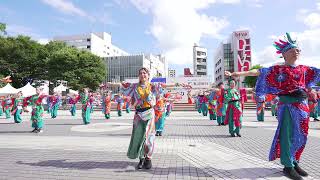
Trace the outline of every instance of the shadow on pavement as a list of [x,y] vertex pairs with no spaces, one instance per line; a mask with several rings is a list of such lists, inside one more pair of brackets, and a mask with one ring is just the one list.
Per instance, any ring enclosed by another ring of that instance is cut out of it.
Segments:
[[[191,168],[189,166],[175,167],[166,167],[168,168],[154,167],[149,170],[141,169],[143,170],[137,170],[135,167],[137,166],[138,162],[121,161],[108,161],[104,162],[92,161],[87,161],[69,162],[68,163],[66,159],[61,159],[63,160],[52,160],[42,161],[35,163],[27,163],[20,161],[15,162],[20,165],[25,165],[43,167],[53,167],[58,168],[75,169],[80,170],[103,169],[114,169],[115,174],[116,173],[141,172],[145,172],[156,175],[163,175],[164,172],[167,172],[167,174],[179,174],[183,175],[183,171],[173,171],[172,173],[172,169],[177,169],[175,168],[183,169],[187,169]],[[191,174],[187,174],[194,177],[210,177],[210,175],[206,173],[202,170],[198,168],[194,168],[198,172],[193,175]]]
[[227,134],[217,135],[213,134],[207,135],[199,134],[201,135],[191,135],[187,134],[189,135],[183,134],[172,134],[169,133],[164,135],[166,138],[179,137],[203,137],[218,138],[234,138]]
[[210,124],[206,125],[196,124],[170,124],[168,123],[169,126],[180,126],[178,127],[185,126],[185,127],[192,126],[201,127],[202,126],[206,127],[219,126],[216,124],[212,124],[214,125]]
[[66,123],[60,124],[53,124],[51,123],[49,124],[49,123],[45,125],[49,125],[49,126],[52,125],[85,125],[83,123],[79,124]]
[[0,134],[15,133],[17,134],[20,133],[26,133],[30,134],[31,133],[31,129],[30,131],[0,131]]
[[18,124],[20,123],[9,122],[1,123],[0,121],[0,124]]
[[229,170],[217,169],[215,170],[220,171],[225,171],[234,175],[238,178],[241,179],[252,179],[252,180],[265,178],[282,177],[285,179],[286,179],[283,174],[281,170],[282,169],[274,168],[264,168],[258,167],[256,168],[242,168]]
[[[189,171],[190,166],[166,167],[154,167],[149,170],[139,170],[135,169],[137,162],[123,161],[108,161],[104,162],[92,161],[85,161],[69,162],[65,159],[60,160],[52,160],[42,161],[34,163],[29,163],[18,161],[16,163],[21,165],[25,165],[43,167],[49,167],[62,168],[83,170],[100,169],[114,169],[114,172],[117,173],[140,172],[140,171],[149,173],[154,175],[173,174],[179,174],[183,175],[187,174],[194,177],[216,177],[227,178],[228,176],[247,179],[253,179],[273,177],[283,177],[281,170],[276,168],[243,168],[228,170],[220,169],[209,167],[205,167],[206,171],[210,171],[211,173],[207,173],[202,169],[194,167],[193,169],[194,173],[185,172],[183,173],[182,169],[188,169]],[[175,171],[172,170],[175,169]]]
[[101,135],[108,136],[113,136],[118,137],[116,136],[125,137],[130,137],[131,136],[131,132],[130,134],[103,134]]

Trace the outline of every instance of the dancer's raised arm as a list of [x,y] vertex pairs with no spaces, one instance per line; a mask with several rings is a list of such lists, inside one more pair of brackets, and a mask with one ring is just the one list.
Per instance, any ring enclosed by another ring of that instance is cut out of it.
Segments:
[[225,76],[239,77],[240,76],[258,76],[260,75],[260,71],[257,69],[253,69],[249,71],[235,72],[232,73],[228,71],[225,71]]

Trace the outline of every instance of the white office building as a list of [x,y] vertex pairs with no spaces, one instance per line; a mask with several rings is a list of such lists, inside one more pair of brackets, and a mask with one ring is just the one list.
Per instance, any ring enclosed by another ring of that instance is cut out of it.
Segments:
[[196,44],[194,44],[193,49],[193,57],[194,75],[199,76],[197,75],[201,75],[206,76],[207,74],[207,49],[203,47],[201,47]]
[[143,67],[145,67],[150,70],[150,76],[151,78],[158,77],[166,77],[168,72],[167,71],[167,66],[168,66],[164,56],[148,54],[149,55],[142,54],[138,54],[140,55],[117,56],[108,57],[104,58],[105,60],[106,67],[107,73],[106,78],[106,82],[119,82],[124,81],[130,79],[138,79],[138,70]]
[[80,35],[62,36],[54,37],[53,40],[56,41],[60,41],[64,42],[68,45],[80,49],[89,51],[94,54],[101,57],[120,56],[130,55],[129,54],[123,50],[112,44],[112,38],[110,34],[105,32],[101,32],[97,33],[93,33]]

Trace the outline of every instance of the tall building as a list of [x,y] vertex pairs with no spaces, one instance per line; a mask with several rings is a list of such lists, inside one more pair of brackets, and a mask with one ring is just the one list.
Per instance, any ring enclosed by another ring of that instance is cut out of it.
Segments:
[[[214,56],[214,74],[216,84],[220,82],[226,82],[227,78],[224,75],[224,71],[228,71],[232,72],[239,71],[248,71],[251,67],[251,44],[250,40],[249,31],[245,30],[243,31],[236,31],[232,33],[230,38],[225,42],[221,43],[217,49]],[[238,87],[243,87],[245,86],[243,77],[241,77],[238,82]]]
[[101,57],[118,56],[130,55],[128,53],[123,50],[112,44],[112,39],[111,35],[105,32],[100,32],[98,33],[93,33],[80,35],[62,36],[58,36],[53,38],[54,41],[60,41],[64,42],[68,45],[80,49],[89,51],[94,54]]
[[105,60],[106,67],[107,73],[106,78],[106,82],[119,82],[123,81],[127,79],[138,79],[138,70],[143,67],[149,68],[150,72],[150,78],[157,77],[166,77],[167,73],[167,63],[164,56],[159,55],[155,56],[151,54],[148,55],[142,54],[139,55],[117,56],[108,57],[104,58]]
[[172,69],[169,69],[168,72],[168,77],[176,77],[176,70]]
[[194,71],[194,75],[207,75],[207,49],[203,47],[198,46],[197,44],[194,44],[193,49],[193,61]]
[[184,68],[184,76],[192,76],[192,74],[190,68]]

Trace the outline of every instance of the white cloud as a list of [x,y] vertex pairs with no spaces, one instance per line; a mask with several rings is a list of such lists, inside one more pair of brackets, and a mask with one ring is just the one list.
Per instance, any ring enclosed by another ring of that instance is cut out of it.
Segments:
[[49,43],[51,40],[46,38],[41,38],[37,40],[37,42],[44,45]]
[[235,30],[235,31],[239,31],[248,30],[249,32],[253,32],[255,28],[256,30],[256,27],[255,26],[249,27],[251,26],[242,26],[244,25],[240,26],[236,29]]
[[[133,5],[141,12],[145,14],[148,13],[150,8],[152,8],[153,5],[155,1],[153,0],[130,0]],[[123,2],[119,3],[121,4],[123,4]],[[115,0],[117,1],[119,2],[119,0]]]
[[[290,33],[293,39],[296,39],[299,47],[302,51],[301,52],[300,59],[298,60],[298,64],[301,64],[313,66],[320,67],[320,56],[319,52],[320,46],[320,14],[316,11],[320,10],[320,0],[318,0],[317,4],[317,10],[308,9],[302,9],[298,10],[297,15],[297,20],[304,23],[308,28],[301,32],[294,32]],[[279,55],[276,54],[276,49],[271,46],[267,46],[261,50],[256,53],[256,57],[253,59],[257,59],[255,63],[259,63],[268,66],[274,64],[271,62],[284,62],[284,59],[279,60]],[[278,41],[279,38],[283,39],[284,34],[280,36],[276,35],[272,35],[268,38],[274,40],[270,42],[271,45],[274,41]]]
[[35,37],[37,37],[40,36],[36,33],[35,33],[33,29],[25,26],[18,25],[12,24],[8,24],[6,28],[6,30],[8,33],[8,35],[12,36],[21,35],[19,34],[24,35]]
[[224,18],[220,18],[204,14],[199,11],[204,9],[215,3],[237,3],[241,1],[237,0],[190,0],[186,1],[178,0],[161,0],[156,1],[142,0],[131,0],[132,4],[143,13],[150,14],[152,15],[153,20],[152,24],[147,31],[147,33],[152,35],[156,40],[156,45],[164,54],[169,63],[176,64],[185,64],[192,63],[193,52],[192,48],[195,43],[199,44],[200,40],[205,36],[212,38],[222,38],[221,33],[220,35],[221,30],[228,26],[229,22]]
[[112,0],[113,3],[121,7],[122,8],[128,8],[129,6],[127,5],[129,5],[128,1],[130,0]]
[[[318,29],[312,29],[306,30],[302,32],[295,32],[291,33],[293,39],[296,39],[299,46],[302,51],[301,54],[298,64],[301,64],[313,66],[320,67],[320,56],[319,52],[320,46],[320,39],[317,37],[320,37],[320,28],[316,28]],[[277,62],[283,62],[285,60],[277,58],[280,56],[277,53],[275,48],[271,46],[268,46],[257,52],[255,57],[253,55],[254,64],[262,64],[266,66],[272,65],[273,64]],[[278,40],[279,38],[284,36],[277,36],[273,35],[271,36],[273,40]],[[272,41],[271,40],[270,44],[274,42]]]
[[[262,50],[255,53],[253,53],[253,58],[252,56],[253,64],[253,65],[260,64],[266,67],[269,66],[270,66],[276,63],[282,62],[284,61],[281,57],[280,59],[280,55],[276,54],[276,51],[274,47],[272,46],[267,46]],[[254,50],[253,52],[255,52]]]
[[248,6],[253,7],[259,8],[263,7],[264,0],[246,0],[245,2]]
[[310,14],[309,14],[304,18],[304,22],[308,27],[312,28],[319,27],[320,25],[320,14],[318,13],[312,13]]
[[33,30],[32,28],[24,26],[12,24],[8,25],[7,26],[7,31],[9,36],[16,36],[20,35],[29,36],[34,40],[40,43],[41,44],[47,44],[50,40],[51,39],[41,37],[41,35],[40,35]]
[[54,19],[66,24],[71,24],[75,22],[70,19],[62,17],[55,17]]
[[297,12],[296,18],[299,22],[303,22],[307,27],[312,29],[313,28],[320,27],[320,0],[317,0],[316,4],[316,9],[299,9]]
[[[316,28],[318,29],[313,29],[307,30],[301,33],[299,33],[297,34],[298,38],[297,39],[300,47],[302,51],[301,54],[301,59],[304,64],[313,65],[318,65],[316,66],[320,67],[320,56],[319,52],[320,46],[320,38],[319,40],[320,34],[320,28]],[[310,62],[309,60],[314,60]]]
[[104,11],[105,12],[100,12],[95,14],[94,16],[96,20],[97,21],[105,25],[116,25],[116,23],[111,16],[111,15]]
[[306,57],[300,58],[299,60],[299,64],[307,65],[310,66],[320,68],[320,59],[319,59],[320,57],[318,56],[308,56]]
[[72,2],[65,0],[42,0],[42,2],[52,7],[65,14],[68,14],[76,16],[84,17],[88,18],[88,19],[93,21],[94,19],[83,10],[80,8],[75,6]]

